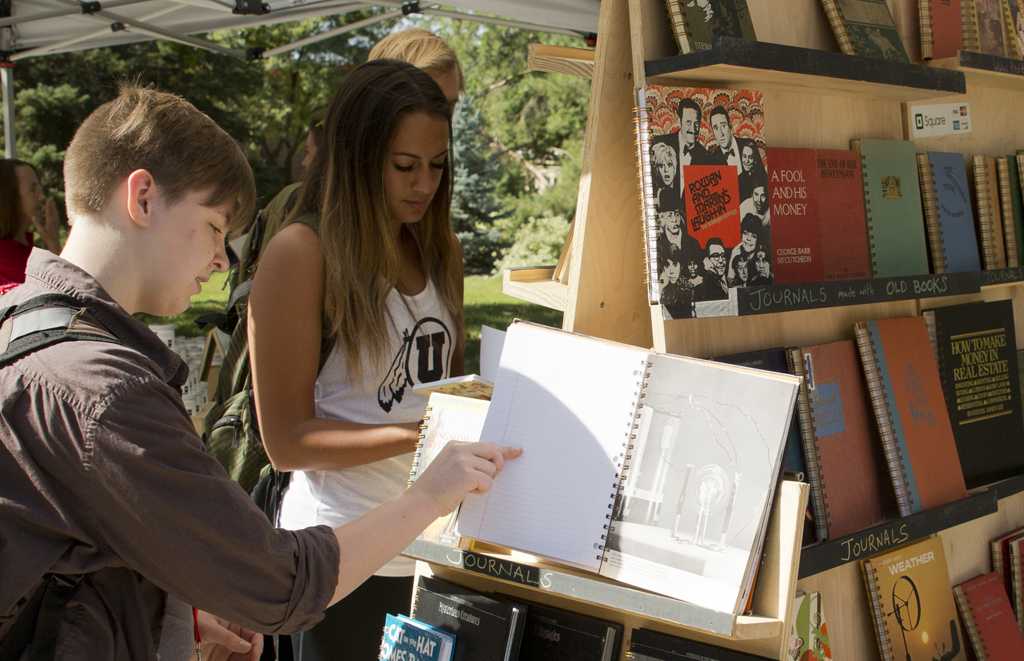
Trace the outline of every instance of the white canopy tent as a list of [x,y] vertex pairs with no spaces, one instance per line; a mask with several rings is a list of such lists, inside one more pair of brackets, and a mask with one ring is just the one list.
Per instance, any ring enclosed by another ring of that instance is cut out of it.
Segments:
[[[447,17],[580,36],[596,32],[600,0],[444,0],[437,2],[422,0],[177,0],[0,0],[0,74],[2,81],[6,155],[14,157],[14,68],[20,60],[51,54],[159,39],[174,41],[229,56],[254,59],[272,57],[373,24],[417,14]],[[230,49],[197,36],[216,30],[240,28],[318,17],[346,15],[375,8],[382,10],[377,15],[263,51]]]

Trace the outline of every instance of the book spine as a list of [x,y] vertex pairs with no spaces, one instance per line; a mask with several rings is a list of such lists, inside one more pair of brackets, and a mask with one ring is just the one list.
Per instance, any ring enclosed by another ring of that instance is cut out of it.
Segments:
[[1001,157],[996,160],[999,185],[999,196],[1003,220],[1003,227],[1006,251],[1006,259],[1007,265],[1016,265],[1020,263],[1019,254],[1019,246],[1014,219],[1014,214],[1010,176],[1009,163],[1007,157]]
[[961,20],[962,42],[962,49],[969,51],[980,51],[980,33],[975,0],[962,0],[961,5]]
[[786,353],[791,373],[801,379],[797,404],[799,424],[811,493],[811,501],[816,530],[816,536],[819,541],[827,539],[831,521],[829,506],[822,478],[820,457],[810,396],[810,391],[803,353],[799,348],[790,348]]
[[411,487],[420,474],[427,429],[428,427],[431,414],[431,407],[425,407],[423,417],[419,425],[419,432],[407,483],[407,488]]
[[992,210],[990,208],[990,199],[986,164],[983,156],[974,156],[972,161],[975,188],[976,204],[978,211],[978,223],[984,270],[990,270],[996,268],[997,254],[993,232]]
[[694,51],[690,42],[688,25],[686,19],[686,14],[683,8],[683,4],[684,0],[665,0],[669,16],[671,27],[681,54],[687,54]]
[[893,643],[889,638],[885,621],[885,613],[880,592],[877,571],[870,561],[863,561],[861,567],[871,612],[874,629],[881,657],[885,661],[894,661],[895,657]]
[[653,188],[652,168],[650,158],[650,133],[647,110],[645,89],[637,90],[636,105],[634,111],[634,131],[637,150],[637,165],[640,181],[639,190],[644,237],[644,273],[649,303],[655,305],[660,303],[660,289],[657,271],[657,248],[658,228],[655,198]]
[[907,480],[902,453],[895,431],[876,357],[876,351],[881,349],[875,347],[867,324],[860,322],[855,325],[856,342],[864,371],[871,404],[876,420],[886,462],[892,481],[900,515],[906,517],[914,511],[907,485]]
[[932,272],[937,274],[946,272],[948,259],[945,252],[939,208],[934,177],[934,172],[927,154],[917,154],[919,177],[928,238],[932,261]]
[[604,551],[614,512],[622,497],[625,489],[626,481],[634,459],[633,455],[641,422],[643,407],[650,379],[652,363],[649,359],[645,358],[640,367],[635,373],[637,380],[634,392],[634,400],[631,404],[631,412],[623,445],[620,453],[617,458],[618,462],[607,509],[600,543],[594,547],[598,551],[596,559],[601,562],[604,558]]
[[844,21],[840,8],[835,0],[821,0],[825,12],[829,23],[840,49],[844,54],[851,55],[857,54]]
[[862,154],[859,140],[853,140],[851,145],[861,161],[862,169],[862,183],[866,225],[869,247],[869,255],[871,263],[872,274],[877,276],[879,272],[879,266],[877,258],[879,248],[876,244],[870,194],[870,176],[867,158]]
[[918,0],[918,11],[922,59],[932,59],[934,38],[933,31],[933,23],[931,13],[931,0]]
[[998,540],[990,542],[990,546],[992,562],[992,567],[994,572],[998,573],[1001,579],[1004,580],[1005,574],[1004,560],[1002,552],[1002,544]]
[[980,634],[975,621],[973,612],[971,608],[963,587],[958,585],[953,588],[954,597],[973,649],[978,661],[987,661],[988,656],[984,640]]

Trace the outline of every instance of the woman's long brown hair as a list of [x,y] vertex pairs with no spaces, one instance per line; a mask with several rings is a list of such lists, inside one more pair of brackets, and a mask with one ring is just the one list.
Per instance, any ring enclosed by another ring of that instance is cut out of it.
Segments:
[[[385,300],[398,279],[401,256],[385,196],[383,175],[392,139],[402,118],[418,111],[450,121],[449,105],[439,87],[426,73],[409,64],[393,60],[376,60],[359,66],[346,76],[329,106],[323,128],[325,140],[305,178],[301,195],[290,220],[308,212],[319,215],[319,235],[324,263],[324,312],[329,331],[341,342],[352,379],[360,379],[366,370],[385,366],[389,319]],[[437,190],[421,222],[405,225],[417,238],[428,277],[434,282],[444,305],[458,324],[462,315],[461,284],[462,270],[457,239],[450,225],[450,211],[452,179],[449,159]]]

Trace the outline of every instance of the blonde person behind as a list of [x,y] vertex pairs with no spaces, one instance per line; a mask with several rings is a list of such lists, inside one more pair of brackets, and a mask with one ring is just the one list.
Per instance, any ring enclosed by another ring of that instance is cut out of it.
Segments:
[[[265,447],[275,468],[293,472],[283,500],[280,526],[299,529],[309,524],[350,521],[404,491],[425,402],[411,387],[462,371],[462,253],[450,224],[451,173],[449,163],[450,105],[438,85],[420,69],[394,60],[377,60],[363,65],[345,81],[330,104],[324,124],[324,142],[305,179],[296,209],[263,254],[250,299],[249,334],[257,409]],[[385,614],[409,612],[414,562],[398,555],[326,614],[324,622],[292,639],[298,660],[376,658]],[[322,370],[318,368],[323,337],[334,337]],[[387,525],[373,534],[389,536]]]

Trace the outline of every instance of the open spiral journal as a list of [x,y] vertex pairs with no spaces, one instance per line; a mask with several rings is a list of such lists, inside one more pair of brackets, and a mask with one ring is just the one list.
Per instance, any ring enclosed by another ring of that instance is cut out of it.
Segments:
[[458,513],[457,534],[535,554],[721,612],[738,613],[745,602],[757,566],[799,381],[794,376],[664,354],[518,321],[509,328],[481,439],[524,448],[521,458],[508,463],[488,494],[468,496]]

